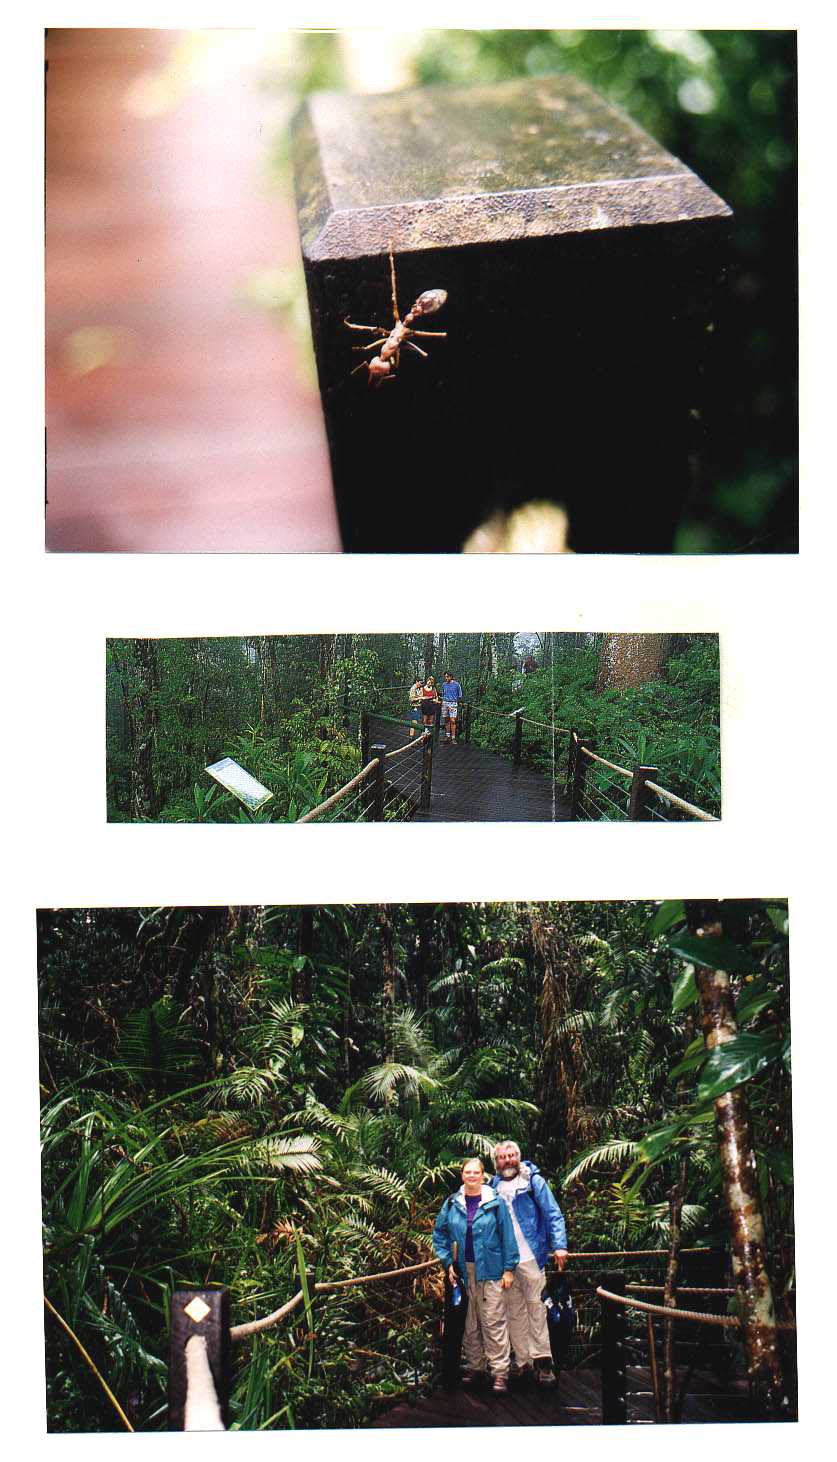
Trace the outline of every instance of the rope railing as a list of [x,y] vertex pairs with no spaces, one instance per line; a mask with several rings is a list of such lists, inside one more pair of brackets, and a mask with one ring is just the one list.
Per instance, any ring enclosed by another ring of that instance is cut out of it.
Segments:
[[[369,1283],[377,1282],[419,1272],[438,1265],[442,1262],[436,1257],[416,1264],[341,1280],[317,1282],[309,1288],[309,1293],[325,1293]],[[261,1318],[230,1327],[229,1335],[232,1340],[239,1340],[279,1324],[304,1301],[304,1292],[300,1290],[278,1309]],[[599,1260],[621,1258],[663,1257],[669,1253],[665,1248],[627,1251],[569,1251],[567,1260]],[[699,1254],[704,1255],[714,1253],[710,1248],[699,1247],[691,1249],[680,1249],[681,1254]]]
[[[743,1324],[740,1316],[721,1315],[653,1304],[648,1302],[634,1299],[630,1296],[617,1294],[599,1285],[595,1292],[601,1299],[649,1314],[657,1315],[669,1320],[683,1320],[699,1322],[727,1328],[739,1327]],[[777,1322],[776,1329],[793,1331],[797,1328],[795,1322]]]
[[645,786],[659,797],[699,820],[712,821],[719,821],[718,818],[693,804],[688,802],[667,790],[650,781],[646,781]]
[[368,762],[350,781],[324,801],[296,820],[300,823],[307,823],[320,818],[328,811],[342,801],[352,790],[363,782],[377,768],[379,759],[375,757]]
[[[414,1274],[438,1265],[436,1257],[416,1264],[362,1276],[356,1276],[342,1280],[317,1282],[309,1288],[309,1294],[331,1293],[348,1288]],[[278,1325],[306,1299],[303,1290],[299,1290],[290,1300],[268,1315],[255,1320],[230,1327],[230,1340],[237,1341]]]
[[602,757],[593,751],[588,747],[582,747],[582,753],[593,761],[629,779],[633,777],[633,772],[614,763]]
[[386,753],[384,760],[389,762],[409,751],[414,750],[428,739],[432,734],[429,729],[424,731],[421,735],[408,741],[398,748],[390,752]]

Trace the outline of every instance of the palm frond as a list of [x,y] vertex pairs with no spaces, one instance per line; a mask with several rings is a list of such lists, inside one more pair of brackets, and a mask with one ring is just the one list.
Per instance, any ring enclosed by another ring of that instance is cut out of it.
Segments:
[[633,1159],[638,1153],[639,1143],[630,1139],[610,1139],[587,1150],[563,1176],[563,1185],[567,1186],[589,1173],[593,1167],[622,1165]]

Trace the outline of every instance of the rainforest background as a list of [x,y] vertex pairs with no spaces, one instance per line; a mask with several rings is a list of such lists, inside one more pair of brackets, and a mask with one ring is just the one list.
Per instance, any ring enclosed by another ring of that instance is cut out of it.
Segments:
[[[165,1429],[168,1302],[177,1283],[228,1284],[236,1322],[269,1313],[298,1289],[301,1268],[327,1280],[371,1273],[428,1257],[432,1220],[467,1155],[488,1156],[495,1141],[512,1135],[551,1181],[567,1218],[571,1251],[666,1247],[671,1183],[683,1176],[683,1242],[726,1247],[725,1193],[713,1123],[712,1100],[736,1084],[748,1094],[771,1280],[780,1316],[786,1315],[795,1281],[787,905],[773,900],[722,903],[723,955],[732,975],[740,1035],[707,1055],[696,1004],[695,961],[720,957],[693,937],[680,902],[47,910],[38,919],[45,1295],[87,1350],[139,1430]],[[235,1346],[231,1423],[238,1429],[364,1425],[397,1397],[432,1387],[438,1378],[441,1275],[435,1271],[386,1293],[361,1287],[317,1302],[312,1313]],[[48,1426],[57,1431],[106,1430],[120,1426],[108,1399],[64,1331],[46,1317]],[[580,1331],[578,1360],[596,1355],[595,1324]]]
[[[594,736],[599,753],[630,765],[655,764],[664,787],[715,815],[721,812],[719,643],[717,635],[521,632],[470,634],[436,633],[109,640],[107,650],[107,815],[110,821],[294,821],[344,784],[361,768],[359,721],[363,710],[405,717],[412,680],[434,674],[439,685],[447,668],[461,681],[465,701],[483,707],[486,713],[474,717],[471,735],[474,745],[511,757],[515,723],[508,713],[518,708],[542,728],[556,725]],[[275,794],[263,810],[253,815],[204,776],[206,764],[230,755]],[[566,770],[568,738],[529,728],[523,744],[523,761],[561,778]]]

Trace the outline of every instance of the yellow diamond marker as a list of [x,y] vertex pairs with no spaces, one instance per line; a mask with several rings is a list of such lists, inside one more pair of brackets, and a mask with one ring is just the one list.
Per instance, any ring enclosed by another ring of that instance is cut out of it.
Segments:
[[196,1323],[201,1323],[210,1312],[210,1308],[199,1296],[195,1296],[184,1308],[185,1313]]

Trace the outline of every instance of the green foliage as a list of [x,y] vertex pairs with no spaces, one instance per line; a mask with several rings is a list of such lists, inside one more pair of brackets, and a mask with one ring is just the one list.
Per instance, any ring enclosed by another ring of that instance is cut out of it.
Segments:
[[[307,1300],[296,1319],[234,1347],[232,1426],[243,1430],[365,1425],[386,1401],[436,1384],[438,1303],[424,1281],[396,1281],[382,1302],[377,1286],[317,1295],[309,1283],[378,1272],[428,1256],[432,1221],[469,1155],[489,1162],[496,1142],[513,1136],[557,1190],[574,1249],[655,1247],[667,1243],[667,1194],[684,1155],[689,1159],[684,1228],[697,1243],[723,1236],[723,1207],[712,1099],[732,1082],[746,1085],[777,1293],[793,1273],[787,910],[753,901],[720,906],[725,938],[750,957],[751,970],[731,974],[739,1019],[738,1038],[708,1054],[682,983],[683,904],[392,906],[388,918],[396,969],[385,987],[380,909],[316,908],[309,936],[298,909],[51,910],[39,916],[43,1204],[46,1294],[85,1345],[139,1430],[164,1430],[169,1297],[178,1283],[225,1284],[231,1291],[234,1322],[269,1313],[306,1284]],[[47,1399],[51,1430],[114,1430],[116,1415],[65,1337],[47,1322]]]
[[797,412],[795,391],[796,325],[794,289],[787,287],[796,267],[796,39],[794,31],[576,30],[433,31],[425,34],[415,61],[416,79],[422,82],[476,83],[568,72],[589,83],[705,179],[733,208],[731,283],[726,304],[723,354],[716,363],[722,385],[734,399],[713,449],[713,478],[683,517],[675,544],[679,552],[692,553],[741,549],[795,549]]
[[[147,722],[154,722],[151,762],[152,792],[145,788],[145,801],[159,804],[153,821],[217,823],[294,822],[351,780],[360,768],[359,726],[363,710],[403,716],[409,687],[425,650],[425,635],[327,636],[157,642],[156,683],[142,691],[133,642],[111,641],[108,689],[109,818],[148,818],[130,787],[137,774],[130,749],[120,745],[131,708],[144,699]],[[553,724],[595,734],[598,749],[621,764],[657,764],[662,785],[713,813],[720,810],[718,637],[680,635],[658,678],[638,687],[600,692],[596,689],[603,635],[547,635],[541,640],[541,669],[525,676],[519,667],[524,655],[513,634],[436,636],[438,657],[455,668],[468,700],[476,704],[471,737],[476,744],[511,757],[515,727],[508,710],[523,705],[527,719],[523,741],[523,760],[555,776],[559,788],[566,769],[567,737],[544,730]],[[230,755],[272,792],[272,799],[254,813],[206,777],[204,766],[222,755]],[[594,765],[587,776],[590,788],[607,787],[607,775]],[[392,799],[386,813],[392,821],[405,815],[397,799]],[[348,798],[344,816],[360,817],[360,804]],[[351,639],[351,654],[340,654],[345,638]],[[393,735],[406,739],[406,729],[392,725]]]

